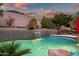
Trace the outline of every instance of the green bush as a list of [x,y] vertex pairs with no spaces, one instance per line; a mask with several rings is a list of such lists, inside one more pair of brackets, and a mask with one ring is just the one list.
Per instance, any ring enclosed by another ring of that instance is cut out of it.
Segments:
[[53,24],[50,19],[43,17],[42,21],[41,25],[42,23],[42,28],[52,28],[53,26]]

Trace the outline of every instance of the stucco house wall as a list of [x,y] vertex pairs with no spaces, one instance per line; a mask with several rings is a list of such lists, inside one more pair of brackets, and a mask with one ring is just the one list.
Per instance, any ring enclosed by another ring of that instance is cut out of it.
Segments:
[[30,19],[25,15],[16,13],[8,12],[4,12],[4,16],[2,22],[1,20],[3,27],[5,25],[6,27],[6,23],[9,19],[9,17],[13,18],[14,20],[14,24],[11,26],[18,27],[27,27],[28,23],[28,22]]

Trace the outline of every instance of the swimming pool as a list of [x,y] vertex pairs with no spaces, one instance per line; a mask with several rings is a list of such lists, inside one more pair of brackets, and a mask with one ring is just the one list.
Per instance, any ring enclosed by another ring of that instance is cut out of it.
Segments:
[[75,46],[74,39],[70,38],[60,37],[41,37],[43,38],[39,38],[34,40],[19,40],[20,43],[21,41],[21,48],[17,49],[20,50],[28,48],[32,50],[31,51],[32,53],[22,55],[25,56],[48,56],[48,50],[51,49],[62,49],[66,50],[70,52],[75,52],[76,51]]

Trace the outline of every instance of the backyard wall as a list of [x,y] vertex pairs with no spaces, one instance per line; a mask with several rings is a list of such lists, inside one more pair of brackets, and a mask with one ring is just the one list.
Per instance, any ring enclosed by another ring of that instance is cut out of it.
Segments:
[[[36,38],[36,34],[35,36],[34,32],[39,32],[37,31],[39,30],[0,30],[0,40],[21,40],[19,39],[24,40],[29,40],[27,39],[31,40],[29,39],[35,39]],[[57,31],[51,30],[42,30],[40,31],[39,31],[41,34],[40,33],[41,36],[40,37],[52,35],[50,34],[56,34]]]

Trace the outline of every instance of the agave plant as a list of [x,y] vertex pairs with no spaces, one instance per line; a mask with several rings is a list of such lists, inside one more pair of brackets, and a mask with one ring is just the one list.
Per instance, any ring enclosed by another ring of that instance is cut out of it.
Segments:
[[0,56],[20,56],[31,52],[30,49],[21,50],[17,50],[19,47],[20,49],[20,43],[15,41],[8,42],[10,41],[6,42],[0,41]]

